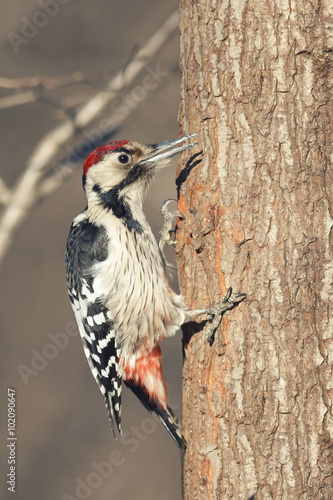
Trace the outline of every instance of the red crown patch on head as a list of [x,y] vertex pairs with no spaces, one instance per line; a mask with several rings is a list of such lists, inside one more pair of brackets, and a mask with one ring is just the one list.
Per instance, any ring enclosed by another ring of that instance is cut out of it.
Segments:
[[83,171],[83,175],[85,176],[90,167],[95,164],[99,162],[105,154],[114,151],[115,149],[123,147],[124,145],[128,143],[128,141],[124,140],[120,141],[115,141],[108,144],[102,146],[96,149],[89,155],[84,164]]

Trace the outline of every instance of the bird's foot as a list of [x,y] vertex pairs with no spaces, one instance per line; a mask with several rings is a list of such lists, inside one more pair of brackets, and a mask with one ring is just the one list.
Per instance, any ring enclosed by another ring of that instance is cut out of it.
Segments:
[[173,199],[168,199],[161,205],[161,213],[163,217],[164,221],[163,225],[159,233],[160,238],[159,241],[159,246],[160,250],[163,254],[164,245],[174,245],[177,243],[174,239],[175,230],[173,228],[173,220],[176,216],[180,217],[184,219],[183,214],[178,210],[171,212],[169,211],[168,206],[171,202],[177,202]]
[[242,293],[232,295],[232,288],[230,287],[224,295],[220,303],[208,309],[207,310],[208,319],[210,320],[210,325],[207,331],[206,336],[208,342],[211,346],[214,341],[214,337],[215,333],[221,322],[223,316],[225,312],[234,308],[235,307],[246,298],[246,294]]

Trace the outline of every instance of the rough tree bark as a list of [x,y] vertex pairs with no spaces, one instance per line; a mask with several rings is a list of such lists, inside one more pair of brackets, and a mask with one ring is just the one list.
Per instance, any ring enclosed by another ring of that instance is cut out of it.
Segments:
[[314,499],[333,499],[333,426],[332,407],[333,385],[332,373],[333,353],[333,235],[332,110],[333,0],[306,2],[302,0],[180,0],[180,15],[182,88],[180,115],[182,133],[197,133],[203,153],[178,171],[179,207],[186,220],[179,222],[176,250],[181,289],[188,303],[197,308],[217,303],[227,287],[248,294],[248,300],[226,315],[210,348],[205,339],[205,325],[190,325],[184,332],[183,428],[189,445],[184,461],[184,496],[185,500],[204,499]]

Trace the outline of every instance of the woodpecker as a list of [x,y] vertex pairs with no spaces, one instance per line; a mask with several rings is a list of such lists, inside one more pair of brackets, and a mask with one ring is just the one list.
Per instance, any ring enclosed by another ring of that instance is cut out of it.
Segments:
[[[150,412],[155,412],[180,449],[184,451],[186,443],[177,420],[167,403],[167,387],[162,369],[160,343],[164,338],[173,336],[182,325],[205,314],[216,329],[224,312],[232,308],[244,298],[244,294],[231,295],[230,288],[219,304],[207,309],[189,310],[182,297],[171,289],[166,275],[164,258],[143,212],[143,203],[147,190],[157,171],[166,165],[171,157],[198,144],[188,142],[195,134],[173,140],[151,145],[142,145],[124,140],[112,142],[98,148],[89,155],[84,164],[82,181],[87,200],[86,209],[74,219],[67,239],[66,256],[66,268],[68,292],[90,368],[103,396],[113,433],[117,429],[121,435],[121,406],[122,382],[129,387]],[[166,225],[170,224],[170,218],[166,217]]]

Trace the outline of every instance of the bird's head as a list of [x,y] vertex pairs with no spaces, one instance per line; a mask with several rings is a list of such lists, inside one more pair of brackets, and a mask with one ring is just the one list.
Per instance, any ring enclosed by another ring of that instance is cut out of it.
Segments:
[[83,173],[83,184],[86,194],[89,203],[107,204],[107,199],[124,198],[129,201],[142,203],[147,189],[157,170],[164,167],[173,156],[197,144],[187,142],[196,135],[192,134],[176,139],[157,144],[147,145],[141,145],[135,142],[121,141],[115,141],[98,148],[89,155],[84,164]]

